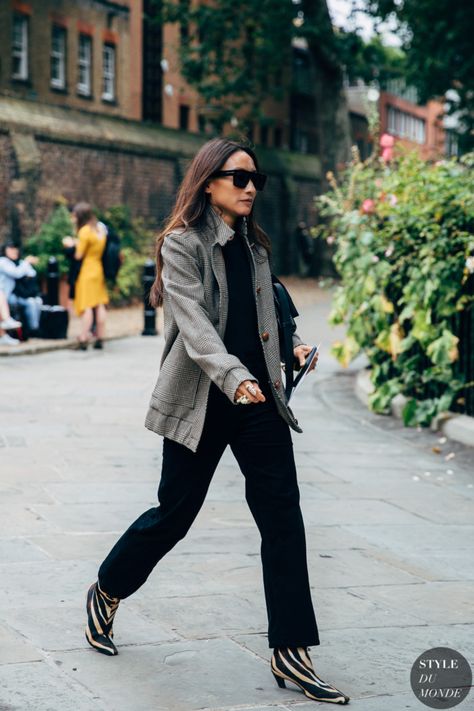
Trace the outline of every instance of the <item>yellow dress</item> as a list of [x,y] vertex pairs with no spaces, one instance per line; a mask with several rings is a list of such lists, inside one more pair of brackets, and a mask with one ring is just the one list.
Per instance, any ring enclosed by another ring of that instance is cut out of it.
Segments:
[[76,248],[76,256],[83,259],[78,278],[75,285],[74,307],[77,315],[81,315],[85,309],[109,303],[109,299],[107,291],[101,258],[106,244],[106,235],[99,226],[95,227],[86,224],[78,232],[78,244]]

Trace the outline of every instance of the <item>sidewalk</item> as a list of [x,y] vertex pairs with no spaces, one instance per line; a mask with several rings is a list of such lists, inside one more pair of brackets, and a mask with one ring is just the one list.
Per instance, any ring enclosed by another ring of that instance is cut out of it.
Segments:
[[[149,396],[157,375],[162,339],[137,336],[108,342],[104,351],[73,352],[66,350],[7,360],[1,366],[0,444],[0,709],[22,711],[187,711],[202,709],[217,711],[308,711],[329,706],[307,700],[295,687],[279,690],[270,674],[258,533],[244,500],[244,481],[229,450],[223,455],[203,509],[187,537],[168,554],[138,593],[121,604],[114,627],[120,656],[108,659],[87,647],[83,634],[86,588],[96,577],[97,565],[133,517],[155,504],[163,440],[143,427]],[[398,711],[424,708],[411,691],[409,679],[412,664],[420,653],[434,646],[452,646],[474,664],[474,563],[472,554],[474,478],[471,448],[439,442],[436,433],[405,429],[397,419],[370,414],[354,395],[354,374],[364,363],[360,360],[344,371],[328,354],[329,344],[342,333],[326,324],[330,293],[316,289],[300,306],[299,332],[308,341],[322,341],[321,363],[296,396],[293,407],[305,432],[293,434],[307,538],[309,568],[322,645],[310,649],[317,673],[352,696],[349,707],[366,711]],[[472,693],[459,709],[472,705]]]

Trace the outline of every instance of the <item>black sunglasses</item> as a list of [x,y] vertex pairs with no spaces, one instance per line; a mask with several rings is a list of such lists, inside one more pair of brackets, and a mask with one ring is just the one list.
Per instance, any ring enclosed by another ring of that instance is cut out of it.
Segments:
[[267,177],[265,174],[253,171],[249,171],[244,169],[235,169],[231,170],[223,170],[215,172],[211,177],[212,178],[216,177],[233,176],[233,185],[241,189],[246,187],[251,180],[254,185],[256,190],[259,191],[263,190]]

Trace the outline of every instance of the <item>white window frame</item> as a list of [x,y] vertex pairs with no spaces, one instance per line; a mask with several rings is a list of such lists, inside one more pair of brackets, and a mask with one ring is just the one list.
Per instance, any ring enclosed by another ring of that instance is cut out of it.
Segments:
[[[15,13],[13,16],[12,39],[12,73],[11,75],[13,79],[25,80],[28,79],[28,35],[29,31],[28,24],[28,16],[20,13]],[[16,43],[16,23],[21,23],[19,36],[20,42]],[[19,58],[19,71],[14,72],[13,68],[14,60]]]
[[387,116],[387,124],[388,132],[392,135],[407,139],[422,145],[426,143],[426,121],[410,113],[401,110],[391,105],[388,105]]
[[104,43],[102,57],[103,57],[102,78],[102,84],[103,88],[102,93],[102,100],[107,101],[114,101],[116,98],[115,81],[116,83],[116,45],[108,43]]
[[[89,97],[92,95],[92,37],[81,32],[78,39],[78,48],[77,67],[78,71],[77,88],[77,93],[82,96]],[[84,72],[85,81],[81,81],[81,73]],[[83,47],[87,47],[87,52],[83,54],[82,51]]]
[[[58,25],[53,24],[51,34],[51,51],[50,58],[51,62],[50,71],[50,86],[57,89],[65,89],[66,85],[66,29]],[[58,72],[58,77],[53,76],[53,68],[55,60],[57,62]],[[59,38],[59,45],[55,47],[55,40]]]

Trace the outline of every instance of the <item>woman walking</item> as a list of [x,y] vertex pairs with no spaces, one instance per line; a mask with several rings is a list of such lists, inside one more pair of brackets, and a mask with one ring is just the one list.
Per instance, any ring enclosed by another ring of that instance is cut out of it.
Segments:
[[79,273],[74,289],[74,308],[77,315],[81,317],[81,329],[78,339],[78,350],[87,350],[88,345],[91,338],[91,331],[95,310],[96,330],[97,337],[94,344],[94,348],[102,349],[105,332],[106,311],[105,306],[109,301],[102,262],[102,256],[106,246],[107,236],[105,225],[98,221],[89,203],[81,202],[73,208],[72,217],[77,233],[77,239],[64,238],[63,245],[67,248],[75,246],[74,258],[82,261]]
[[[87,598],[87,641],[100,652],[110,655],[118,654],[112,638],[112,623],[120,601],[134,593],[145,581],[159,560],[187,533],[203,503],[213,475],[225,448],[229,444],[246,480],[246,499],[262,537],[261,553],[268,620],[268,642],[273,651],[270,667],[280,688],[287,680],[296,683],[309,699],[345,704],[349,698],[315,674],[307,648],[320,643],[310,592],[307,567],[305,538],[290,430],[302,431],[287,403],[282,384],[278,334],[269,261],[269,239],[255,221],[253,208],[256,192],[263,189],[266,177],[259,172],[256,157],[249,148],[222,138],[206,143],[191,162],[182,184],[170,220],[157,241],[157,274],[151,297],[155,304],[164,303],[165,343],[159,374],[146,419],[146,427],[163,436],[162,472],[158,492],[159,505],[143,513],[121,537],[99,568],[98,581],[91,586]],[[301,365],[311,349],[294,333],[294,357]]]

